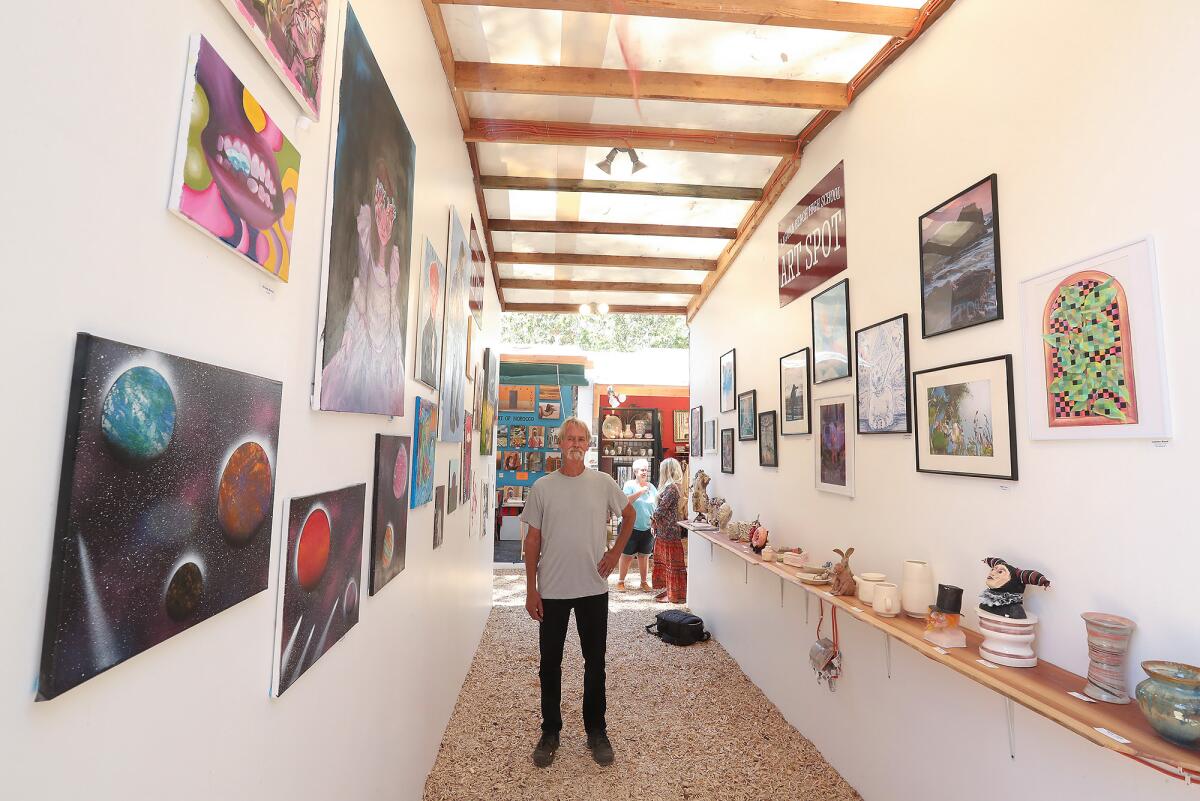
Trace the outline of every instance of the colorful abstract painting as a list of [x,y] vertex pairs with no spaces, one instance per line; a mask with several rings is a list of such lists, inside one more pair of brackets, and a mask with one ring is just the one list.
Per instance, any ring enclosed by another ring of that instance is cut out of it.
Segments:
[[445,310],[444,318],[442,379],[440,400],[442,411],[441,441],[460,443],[463,439],[464,412],[466,399],[467,330],[469,317],[468,300],[468,285],[471,266],[469,245],[461,223],[453,207],[450,211]]
[[780,406],[782,410],[782,420],[781,435],[807,434],[811,433],[811,421],[810,416],[811,402],[810,367],[811,353],[809,348],[804,348],[779,358]]
[[850,395],[816,400],[815,417],[819,439],[816,455],[816,488],[822,491],[854,497],[854,445],[853,428],[846,425],[853,412],[854,399]]
[[493,435],[497,419],[496,414],[499,386],[499,357],[490,349],[485,349],[483,362],[484,384],[480,399],[480,411],[478,416],[480,437],[480,455],[489,456],[493,454]]
[[483,247],[480,241],[474,217],[470,217],[470,241],[471,269],[469,283],[469,308],[477,329],[482,332],[484,320],[483,316],[486,281],[487,258]]
[[462,499],[464,503],[472,499],[472,468],[474,445],[473,417],[472,413],[467,413],[465,418],[463,447],[462,448],[462,474],[463,478],[462,489]]
[[812,298],[813,357],[813,384],[849,377],[851,373],[850,353],[850,324],[848,279],[844,279]]
[[314,407],[324,410],[402,416],[404,412],[409,273],[415,145],[352,9],[347,6],[345,38],[339,90],[340,103],[330,184],[328,243],[321,299],[319,356],[314,385]]
[[996,175],[992,174],[921,216],[919,220],[922,300],[922,336],[928,337],[1004,318],[1001,287]]
[[226,7],[273,68],[305,112],[315,119],[319,117],[323,57],[328,18],[327,0],[221,0]]
[[415,407],[414,442],[414,452],[412,456],[412,478],[410,484],[410,508],[418,508],[432,501],[439,410],[438,405],[417,396]]
[[358,484],[340,489],[291,499],[288,505],[288,522],[285,555],[281,563],[280,589],[282,610],[278,641],[275,695],[281,695],[347,633],[358,621],[360,605],[360,585],[366,484]]
[[284,281],[288,281],[301,158],[298,151],[204,36],[192,36],[169,209],[199,230],[219,240],[258,267]]
[[917,402],[915,438],[918,471],[1012,480],[1017,479],[1016,435],[1013,420],[1013,383],[1011,354],[913,372],[913,397]]
[[440,485],[436,487],[434,495],[433,547],[434,551],[442,546],[444,538],[444,507],[446,496],[446,485]]
[[926,405],[929,445],[929,454],[934,455],[964,457],[991,457],[995,455],[990,381],[973,381],[930,387],[926,390]]
[[78,334],[71,383],[37,698],[47,701],[267,588],[282,388],[279,382],[85,334]]
[[412,446],[411,437],[376,434],[375,481],[374,485],[369,592],[373,596],[405,568],[406,540]]
[[859,434],[886,433],[911,433],[909,386],[907,313],[857,331],[855,336],[856,374],[858,402],[857,425]]
[[417,311],[417,328],[418,332],[415,379],[432,389],[438,389],[442,354],[442,336],[443,302],[445,287],[445,267],[431,242],[426,238],[421,266]]

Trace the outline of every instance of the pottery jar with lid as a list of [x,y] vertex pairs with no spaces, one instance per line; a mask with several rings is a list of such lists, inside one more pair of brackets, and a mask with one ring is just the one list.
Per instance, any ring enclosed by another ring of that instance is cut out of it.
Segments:
[[1156,732],[1165,739],[1185,747],[1200,748],[1200,668],[1182,663],[1166,661],[1143,661],[1142,667],[1149,677],[1139,683],[1135,693],[1140,709]]

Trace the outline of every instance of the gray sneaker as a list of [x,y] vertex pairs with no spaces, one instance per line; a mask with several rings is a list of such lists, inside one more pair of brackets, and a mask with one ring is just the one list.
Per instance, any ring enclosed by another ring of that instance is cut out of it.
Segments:
[[587,743],[588,749],[592,751],[592,755],[595,762],[603,766],[611,765],[614,760],[614,751],[606,733],[588,734]]
[[560,739],[558,734],[543,733],[534,750],[532,756],[533,761],[536,766],[542,768],[549,766],[552,762],[555,756],[555,752],[559,745]]

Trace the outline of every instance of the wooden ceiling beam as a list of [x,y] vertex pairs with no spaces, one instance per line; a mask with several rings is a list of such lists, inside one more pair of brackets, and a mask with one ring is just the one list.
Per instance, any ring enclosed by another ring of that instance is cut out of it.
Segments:
[[783,157],[794,154],[797,149],[797,137],[766,134],[695,129],[608,125],[552,121],[490,119],[471,119],[463,137],[469,142],[564,145],[571,146],[625,147],[639,149],[769,156]]
[[604,292],[637,292],[669,294],[697,295],[701,290],[701,285],[692,284],[592,281],[566,280],[517,279],[502,279],[502,286],[507,289]]
[[847,86],[841,83],[737,76],[642,71],[637,73],[637,87],[633,85],[629,71],[620,69],[469,62],[455,62],[453,87],[459,91],[651,99],[817,109],[842,110],[848,105]]
[[[687,306],[622,305],[610,305],[608,313],[623,314],[654,314],[687,315]],[[579,306],[570,304],[538,303],[508,303],[505,307],[505,311],[510,312],[543,313],[579,313]]]
[[496,263],[519,264],[614,267],[631,268],[712,271],[717,269],[717,261],[710,260],[640,256],[595,255],[570,253],[531,253],[497,252],[495,258]]
[[588,234],[680,237],[711,239],[734,239],[737,235],[737,229],[720,227],[579,221],[558,221],[491,219],[490,223],[493,231],[566,234]]
[[486,175],[479,177],[483,189],[495,189],[649,195],[727,200],[759,200],[763,191],[756,187],[737,187],[624,181]]
[[624,0],[618,5],[609,0],[438,0],[447,5],[473,5],[599,13],[618,13],[630,15],[690,19],[772,26],[805,28],[898,36],[906,35],[916,22],[918,10],[829,0]]

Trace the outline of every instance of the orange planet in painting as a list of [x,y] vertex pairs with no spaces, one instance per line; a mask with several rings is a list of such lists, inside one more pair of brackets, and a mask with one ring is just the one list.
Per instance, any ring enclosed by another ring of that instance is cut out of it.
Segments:
[[318,584],[328,563],[331,541],[331,528],[329,514],[318,506],[311,511],[302,526],[297,545],[295,570],[297,579],[301,587],[306,590],[313,590]]
[[217,500],[219,522],[229,541],[235,545],[245,545],[259,528],[271,510],[272,494],[272,472],[270,462],[264,449],[257,442],[246,442],[234,450],[224,467],[218,487]]

